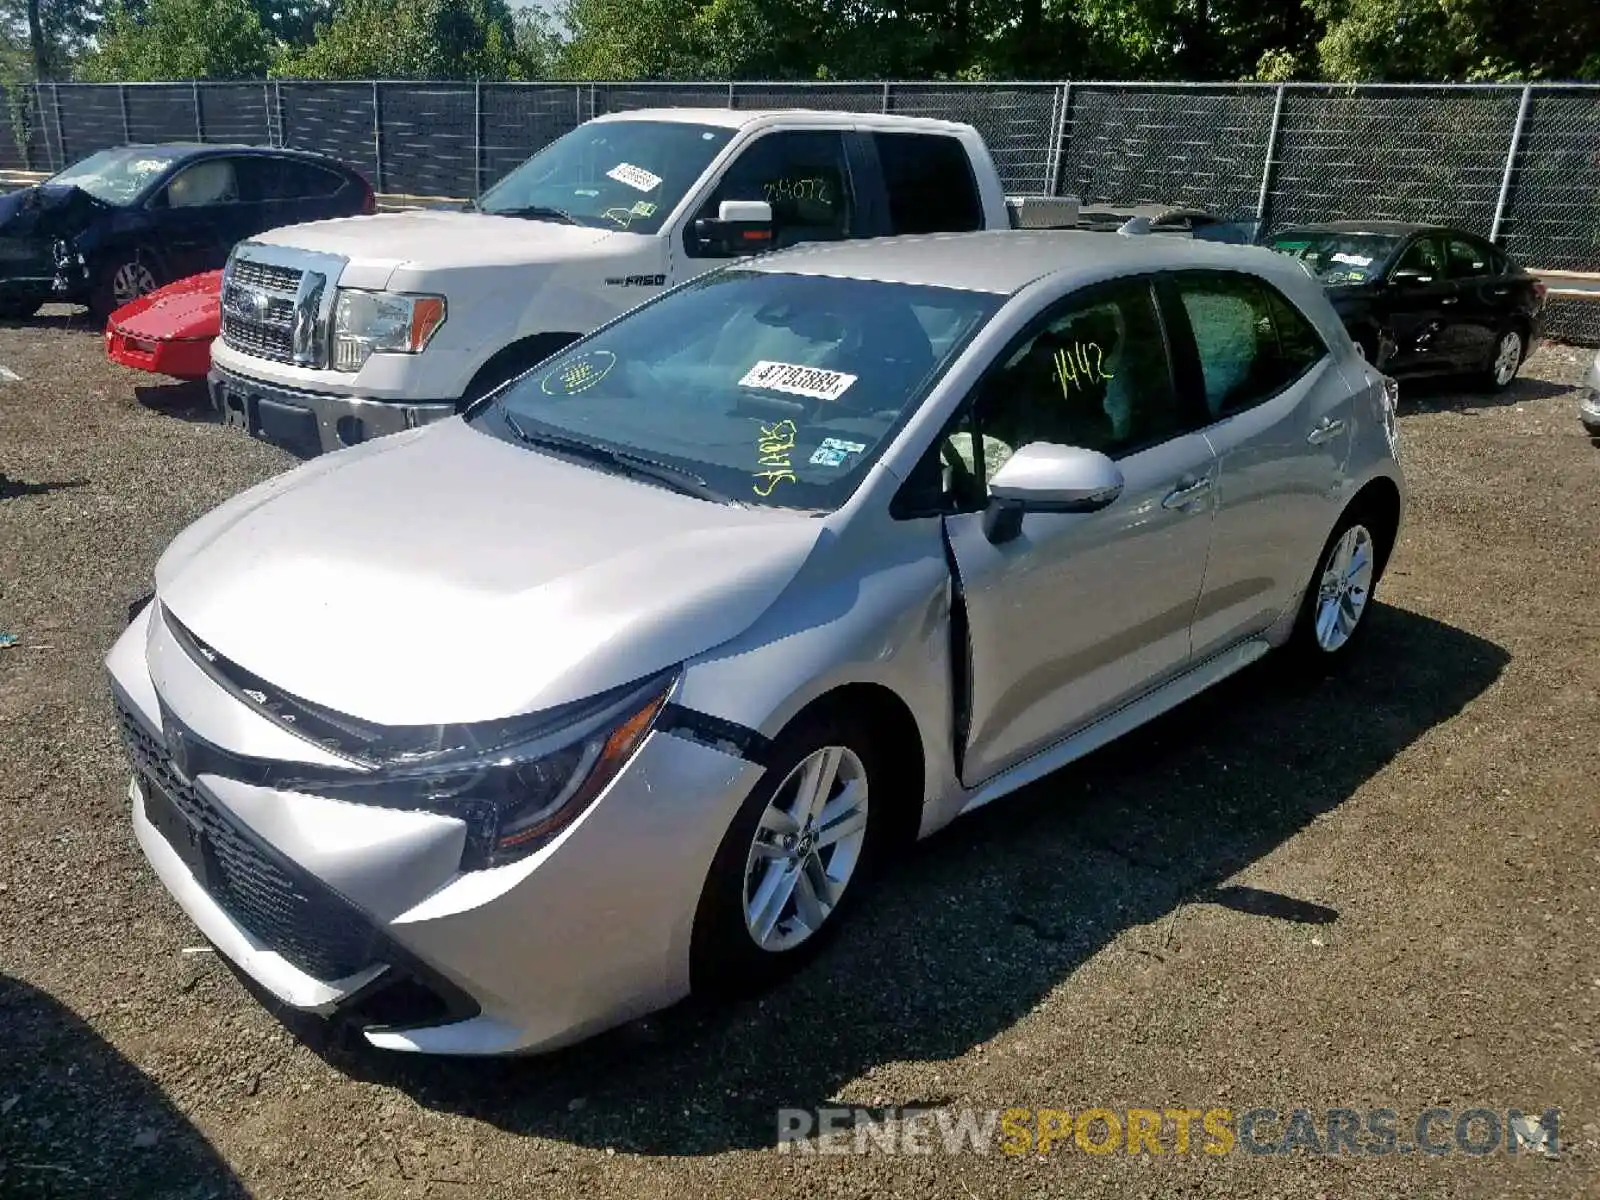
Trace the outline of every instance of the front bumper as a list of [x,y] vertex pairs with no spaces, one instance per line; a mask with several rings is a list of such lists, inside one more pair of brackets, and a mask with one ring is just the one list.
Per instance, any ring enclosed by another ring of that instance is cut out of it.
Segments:
[[261,382],[212,366],[207,377],[212,403],[225,422],[302,457],[311,457],[454,416],[458,408],[454,401],[422,402],[384,400],[299,390]]
[[[212,774],[176,774],[166,743],[175,731],[247,755],[284,757],[284,733],[206,677],[150,618],[152,605],[124,633],[106,660],[136,775],[131,789],[135,835],[162,883],[209,940],[275,1001],[300,1011],[349,1020],[375,1046],[417,1052],[484,1055],[552,1049],[675,1002],[689,992],[689,940],[699,895],[720,837],[761,770],[753,763],[669,732],[652,733],[609,788],[557,841],[527,859],[497,869],[459,870],[464,826],[448,817],[370,807],[252,785]],[[181,831],[196,828],[201,835],[186,843]]]
[[119,364],[135,369],[185,380],[199,380],[208,378],[211,338],[175,338],[153,339],[141,338],[121,328],[113,326],[107,329],[105,336],[108,357]]

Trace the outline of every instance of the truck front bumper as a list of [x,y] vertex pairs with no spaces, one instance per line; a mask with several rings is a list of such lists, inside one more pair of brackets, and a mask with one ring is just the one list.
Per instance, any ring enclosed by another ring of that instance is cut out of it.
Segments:
[[392,401],[291,389],[252,380],[213,366],[207,377],[212,404],[226,423],[303,458],[307,458],[448,418],[458,411],[455,401]]

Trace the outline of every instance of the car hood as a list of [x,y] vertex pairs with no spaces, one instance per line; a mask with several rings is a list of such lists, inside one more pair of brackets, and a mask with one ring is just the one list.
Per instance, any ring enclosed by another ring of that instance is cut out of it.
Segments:
[[136,299],[112,312],[108,321],[108,327],[131,337],[153,341],[176,340],[212,340],[220,333],[220,293],[222,272],[218,270],[203,273],[176,281]]
[[8,237],[29,236],[67,236],[108,207],[73,184],[36,184],[0,194],[0,236]]
[[542,709],[648,675],[739,635],[776,600],[824,534],[825,522],[791,513],[714,504],[509,444],[454,419],[313,460],[231,500],[178,535],[157,565],[157,595],[179,620],[219,653],[295,696],[384,725],[485,721]]
[[422,270],[479,266],[503,267],[548,262],[553,259],[577,256],[613,236],[615,231],[536,220],[437,210],[414,210],[405,212],[333,219],[284,227],[252,238],[258,243],[291,247],[343,256],[365,268],[381,266]]

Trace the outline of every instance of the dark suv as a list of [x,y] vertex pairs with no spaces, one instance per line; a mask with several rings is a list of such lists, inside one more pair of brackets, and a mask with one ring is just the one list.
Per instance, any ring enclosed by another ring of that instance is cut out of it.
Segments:
[[1266,239],[1270,248],[1299,258],[1322,283],[1352,336],[1369,360],[1390,376],[1460,374],[1476,376],[1487,390],[1499,391],[1510,385],[1521,365],[1540,341],[1546,298],[1546,286],[1485,239],[1462,230],[1441,226],[1379,221],[1346,221],[1287,228]]
[[99,317],[166,282],[222,267],[233,244],[270,228],[375,211],[374,191],[360,175],[330,158],[294,150],[222,145],[158,144],[118,147],[97,152],[41,183],[0,196],[0,317],[19,319],[51,300],[87,304]]

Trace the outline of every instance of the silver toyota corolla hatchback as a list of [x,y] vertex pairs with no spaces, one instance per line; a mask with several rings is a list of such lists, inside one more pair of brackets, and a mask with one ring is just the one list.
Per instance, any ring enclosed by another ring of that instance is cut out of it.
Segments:
[[1068,763],[1281,647],[1313,667],[1342,660],[1357,642],[1403,511],[1391,385],[1358,355],[1314,279],[1272,251],[1150,237],[1005,232],[806,247],[744,262],[676,289],[602,328],[455,419],[317,459],[235,497],[178,535],[157,565],[155,594],[109,653],[108,666],[133,765],[133,827],[153,868],[211,943],[286,1006],[351,1019],[378,1047],[481,1055],[550,1048],[669,1004],[695,989],[761,986],[797,963],[860,901],[877,856]]

